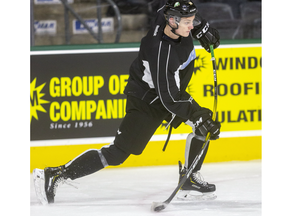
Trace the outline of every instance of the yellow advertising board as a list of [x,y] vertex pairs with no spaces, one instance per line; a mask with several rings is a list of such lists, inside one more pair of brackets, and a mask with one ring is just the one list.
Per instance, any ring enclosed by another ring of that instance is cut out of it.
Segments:
[[[217,70],[218,93],[217,120],[221,122],[221,130],[220,139],[211,142],[207,156],[204,162],[216,162],[236,160],[246,160],[261,159],[261,126],[262,122],[261,103],[262,92],[261,87],[262,61],[262,52],[261,43],[252,45],[239,45],[235,46],[223,45],[215,50]],[[95,83],[99,86],[104,85],[99,78],[110,80],[117,75],[108,74],[78,77],[78,71],[69,78],[54,76],[48,79],[46,93],[54,100],[48,99],[50,109],[49,113],[44,110],[39,122],[46,118],[56,122],[51,130],[51,123],[47,124],[47,130],[54,136],[58,135],[55,128],[57,121],[71,121],[71,125],[78,126],[78,122],[72,122],[79,117],[71,115],[66,116],[68,106],[79,111],[83,104],[92,109],[96,101],[88,100],[84,104],[81,100],[77,103],[73,101],[79,93],[79,89],[87,89],[80,94],[89,94],[88,88],[71,88],[71,97],[68,90],[64,88],[68,82],[75,83]],[[93,148],[98,149],[114,140],[110,133],[114,133],[102,126],[103,132],[108,135],[87,142],[86,138],[80,139],[58,140],[31,141],[31,163],[30,170],[47,166],[56,166],[67,162],[88,149]],[[178,160],[184,160],[184,154],[186,137],[192,131],[190,126],[183,123],[177,129],[173,129],[170,141],[165,152],[162,151],[168,132],[161,126],[157,130],[141,156],[130,156],[121,167],[177,164]],[[213,110],[214,98],[214,91],[213,70],[210,54],[200,47],[196,47],[195,69],[187,90],[200,106]],[[99,102],[109,99],[114,91],[117,98],[113,99],[118,105],[120,100],[125,101],[119,92],[123,92],[124,84],[116,88],[108,84],[109,93],[95,96],[100,97],[97,101],[97,111],[94,118],[98,121],[97,112],[102,115],[100,119],[110,129],[110,124],[117,127],[118,122],[105,119]],[[121,103],[121,109],[112,111],[111,118],[115,115],[120,122],[125,113],[125,104]],[[122,73],[117,77],[123,77],[122,84],[127,78],[128,74]],[[63,102],[61,97],[63,93],[67,101]],[[37,116],[31,108],[31,116]],[[91,115],[87,112],[84,117],[87,118]],[[59,102],[53,99],[58,97],[61,99]],[[59,83],[66,83],[63,88]],[[66,111],[61,112],[62,105]],[[106,105],[107,109],[113,105],[111,100],[111,106]],[[32,119],[37,123],[38,119]],[[87,82],[82,81],[87,78]],[[43,101],[42,106],[46,106]],[[110,83],[118,83],[114,81]]]
[[[240,47],[220,48],[215,50],[215,54],[217,69],[218,98],[217,103],[217,120],[221,122],[221,132],[236,131],[261,130],[261,74],[262,72],[261,67],[262,63],[261,46],[256,47]],[[211,59],[211,55],[203,49],[197,49],[196,52],[197,58],[195,62],[195,67],[199,68],[193,75],[188,87],[187,90],[192,97],[198,102],[200,106],[213,110],[214,98],[214,86],[213,69]],[[182,123],[173,133],[188,133],[191,131],[191,127]],[[159,128],[155,134],[158,134],[168,133]]]

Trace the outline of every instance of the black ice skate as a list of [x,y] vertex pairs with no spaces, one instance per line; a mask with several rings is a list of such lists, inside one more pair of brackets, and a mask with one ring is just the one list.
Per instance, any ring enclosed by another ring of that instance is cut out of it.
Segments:
[[54,203],[54,198],[58,187],[59,185],[65,183],[74,186],[66,182],[67,178],[65,174],[65,170],[63,165],[58,167],[48,167],[43,170],[39,169],[34,169],[33,172],[33,176],[35,189],[37,197],[43,205],[51,203]]
[[[204,181],[200,173],[198,172],[192,172],[191,176],[189,177],[180,189],[177,195],[178,200],[179,199],[186,200],[212,200],[217,198],[215,191],[216,191],[216,188],[214,184],[210,184]],[[188,170],[184,167],[182,170],[182,165],[180,161],[179,162],[179,175],[180,173],[179,182],[180,182],[182,178],[183,178],[187,171]]]
[[54,203],[54,196],[55,198],[56,191],[59,185],[65,183],[63,182],[67,179],[64,174],[64,166],[59,166],[61,167],[49,167],[44,169],[45,185],[45,190],[48,203]]

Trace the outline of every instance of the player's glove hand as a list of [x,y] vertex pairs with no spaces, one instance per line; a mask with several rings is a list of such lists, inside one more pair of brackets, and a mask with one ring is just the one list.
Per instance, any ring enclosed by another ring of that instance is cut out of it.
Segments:
[[216,49],[220,44],[220,37],[219,32],[215,29],[211,27],[207,21],[203,19],[202,21],[201,19],[201,24],[197,26],[195,26],[192,32],[192,36],[197,39],[198,39],[202,47],[204,47],[205,50],[210,53],[210,45],[213,45],[213,48]]
[[221,123],[217,121],[213,121],[212,118],[212,111],[206,108],[202,108],[201,110],[194,113],[192,117],[192,121],[196,128],[197,129],[199,130],[202,135],[206,137],[208,132],[210,132],[210,138],[211,140],[215,140],[219,138]]

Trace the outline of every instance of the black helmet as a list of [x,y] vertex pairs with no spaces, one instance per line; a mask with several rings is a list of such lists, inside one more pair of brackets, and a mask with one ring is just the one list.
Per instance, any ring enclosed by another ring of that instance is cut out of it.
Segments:
[[193,16],[197,13],[197,9],[194,3],[190,0],[168,0],[165,6],[164,13],[166,18],[170,16],[183,17],[189,17]]

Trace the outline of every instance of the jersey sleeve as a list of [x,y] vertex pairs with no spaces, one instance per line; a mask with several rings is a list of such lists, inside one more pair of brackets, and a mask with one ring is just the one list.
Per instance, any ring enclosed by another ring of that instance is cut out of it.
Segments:
[[173,56],[174,54],[171,50],[172,48],[170,44],[165,42],[161,41],[158,48],[157,52],[157,56],[154,56],[154,63],[152,63],[151,73],[154,87],[159,98],[164,107],[171,113],[176,115],[184,119],[191,119],[192,114],[196,111],[200,110],[201,108],[197,102],[186,92],[181,90],[181,68],[182,64],[180,64],[177,58]]

